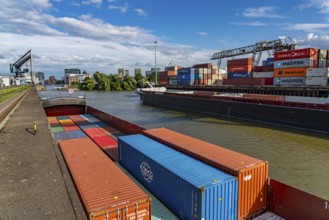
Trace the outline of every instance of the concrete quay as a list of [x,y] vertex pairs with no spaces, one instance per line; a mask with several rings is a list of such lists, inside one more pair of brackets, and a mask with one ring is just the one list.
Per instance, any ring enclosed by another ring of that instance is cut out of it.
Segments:
[[[0,132],[0,220],[15,219],[57,219],[61,220],[82,219],[86,219],[80,202],[58,148],[57,144],[53,142],[50,132],[49,132],[47,119],[36,91],[31,89],[19,104],[12,115],[6,122]],[[35,135],[33,125],[35,121],[37,125],[37,131]]]

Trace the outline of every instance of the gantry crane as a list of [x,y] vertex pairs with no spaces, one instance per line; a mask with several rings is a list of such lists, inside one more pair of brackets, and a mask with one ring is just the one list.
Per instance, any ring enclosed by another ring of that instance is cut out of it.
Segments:
[[26,62],[30,60],[30,69],[31,81],[33,85],[33,79],[32,75],[33,69],[32,52],[32,50],[30,50],[26,53],[15,62],[16,63],[10,64],[10,72],[15,74],[16,77],[21,77],[22,75],[23,74],[28,72],[28,69],[21,69],[21,68]]
[[258,65],[263,51],[273,50],[275,51],[290,50],[294,50],[296,45],[297,45],[296,42],[289,37],[284,38],[270,41],[264,41],[258,42],[253,45],[238,48],[229,50],[221,51],[213,54],[210,60],[214,60],[218,59],[218,66],[220,66],[222,58],[234,57],[240,55],[242,55],[252,53],[253,55],[252,54],[253,65]]

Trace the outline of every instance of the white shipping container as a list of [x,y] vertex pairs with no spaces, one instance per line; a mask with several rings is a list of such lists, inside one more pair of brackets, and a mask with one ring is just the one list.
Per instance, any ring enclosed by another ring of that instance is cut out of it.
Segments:
[[208,74],[208,69],[206,68],[204,68],[203,71],[204,74]]
[[280,78],[274,78],[274,85],[279,86],[304,86],[305,84],[305,77],[282,77]]
[[307,86],[326,86],[328,83],[328,77],[306,77],[305,84]]
[[325,59],[319,59],[318,62],[318,66],[319,68],[323,68],[327,67],[327,60]]
[[300,102],[305,103],[322,104],[329,103],[329,98],[312,97],[296,96],[285,96],[285,101],[292,102]]
[[271,78],[273,77],[273,73],[272,71],[270,72],[253,72],[252,75],[253,78]]
[[297,59],[283,60],[275,61],[274,64],[274,68],[286,68],[303,67],[313,67],[314,63],[314,59],[312,58],[300,58],[302,59]]
[[329,77],[329,68],[308,68],[306,71],[306,77]]
[[220,68],[216,65],[212,65],[212,69],[214,69],[218,70]]
[[327,59],[327,50],[321,49],[319,51],[319,59]]

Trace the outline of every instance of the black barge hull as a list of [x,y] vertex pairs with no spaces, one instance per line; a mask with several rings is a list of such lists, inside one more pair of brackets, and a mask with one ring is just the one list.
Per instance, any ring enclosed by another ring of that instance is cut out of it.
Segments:
[[325,110],[311,109],[297,108],[282,106],[268,105],[256,103],[251,103],[223,100],[185,96],[176,96],[153,93],[140,93],[140,96],[144,104],[148,105],[164,107],[209,114],[216,116],[250,121],[298,129],[303,130],[329,134],[329,111]]

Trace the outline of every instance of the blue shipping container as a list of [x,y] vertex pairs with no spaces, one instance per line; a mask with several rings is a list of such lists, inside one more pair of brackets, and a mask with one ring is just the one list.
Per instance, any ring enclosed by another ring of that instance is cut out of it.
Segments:
[[251,77],[251,73],[249,72],[228,72],[227,74],[227,78],[231,79],[232,78],[249,78]]
[[177,80],[194,80],[194,74],[181,74],[177,76]]
[[218,219],[232,220],[237,218],[237,182],[236,178],[199,161],[142,135],[132,135],[119,137],[119,162],[124,167],[149,190],[156,196],[181,219],[206,220],[220,220]]
[[178,75],[183,74],[194,74],[194,68],[190,67],[192,68],[182,68],[178,70]]
[[75,139],[84,138],[88,136],[83,132],[84,131],[79,130],[76,130],[72,131],[68,131],[66,132],[71,139]]
[[71,119],[67,116],[57,116],[57,119],[60,120]]

